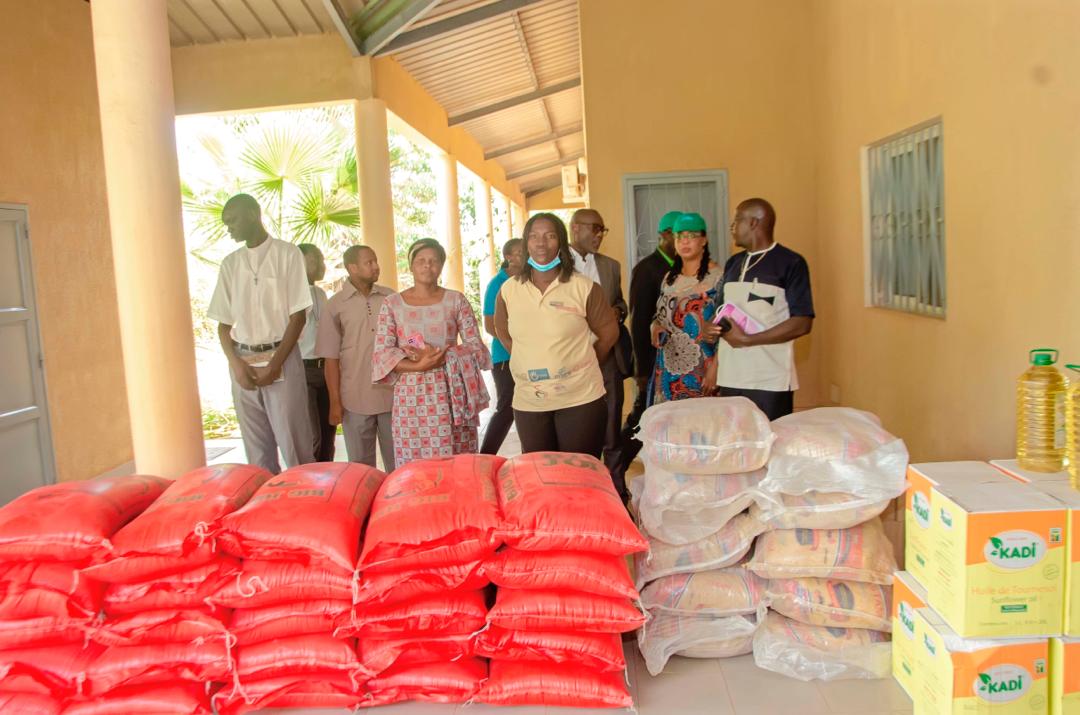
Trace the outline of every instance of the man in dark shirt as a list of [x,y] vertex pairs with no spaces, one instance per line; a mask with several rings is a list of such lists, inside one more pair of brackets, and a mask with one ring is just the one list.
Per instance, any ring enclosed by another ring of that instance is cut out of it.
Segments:
[[681,211],[670,211],[661,218],[658,227],[659,238],[657,248],[653,253],[640,260],[633,268],[629,291],[630,331],[633,347],[637,393],[634,405],[624,424],[621,437],[622,445],[618,479],[621,482],[626,469],[640,451],[641,443],[632,436],[646,407],[647,387],[655,365],[656,349],[652,346],[651,326],[664,277],[673,263],[674,251],[674,235],[672,229],[675,222],[681,215]]
[[765,199],[753,198],[739,204],[731,228],[734,241],[742,251],[732,256],[726,263],[718,300],[735,306],[756,322],[758,330],[748,331],[733,323],[722,335],[713,369],[717,371],[715,383],[721,396],[743,396],[752,400],[771,420],[792,413],[794,392],[798,387],[794,356],[794,340],[811,332],[814,313],[808,265],[801,255],[774,241],[773,234],[776,218],[774,208]]

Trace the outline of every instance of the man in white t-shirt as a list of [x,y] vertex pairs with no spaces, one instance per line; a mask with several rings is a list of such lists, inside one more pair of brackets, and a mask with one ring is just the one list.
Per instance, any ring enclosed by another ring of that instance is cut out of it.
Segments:
[[303,243],[297,245],[304,257],[307,279],[313,303],[306,311],[306,322],[298,342],[304,366],[308,390],[309,412],[313,427],[315,462],[334,462],[337,427],[329,422],[331,400],[324,374],[325,359],[316,356],[315,347],[319,328],[328,300],[326,293],[315,281],[322,281],[326,271],[325,259],[321,251],[315,244]]
[[297,342],[305,324],[307,308],[312,305],[303,256],[296,246],[269,236],[262,224],[259,203],[248,194],[239,194],[229,199],[222,212],[222,220],[234,240],[246,244],[224,258],[207,316],[219,323],[218,336],[231,368],[233,396],[248,461],[276,474],[280,471],[278,449],[287,467],[312,462],[314,438],[308,410],[307,383]]

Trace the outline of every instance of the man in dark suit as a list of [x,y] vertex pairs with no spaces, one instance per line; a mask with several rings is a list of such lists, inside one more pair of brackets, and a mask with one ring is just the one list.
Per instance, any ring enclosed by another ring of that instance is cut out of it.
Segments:
[[[616,312],[620,325],[620,331],[624,332],[623,322],[628,315],[628,308],[622,294],[621,281],[621,266],[617,261],[598,252],[603,238],[608,232],[601,215],[594,209],[580,209],[573,214],[570,224],[570,241],[576,270],[590,278],[600,285],[609,304]],[[628,353],[621,358],[617,354],[622,346],[618,344],[601,366],[607,393],[608,414],[603,453],[604,462],[612,474],[614,486],[625,501],[627,493],[621,467],[621,427],[624,398],[623,380],[632,374],[631,365],[632,359]]]

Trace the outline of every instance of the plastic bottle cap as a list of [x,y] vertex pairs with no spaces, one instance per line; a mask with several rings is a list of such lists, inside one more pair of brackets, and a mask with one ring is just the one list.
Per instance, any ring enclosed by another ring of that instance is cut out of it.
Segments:
[[1042,348],[1029,351],[1029,358],[1032,365],[1039,366],[1048,366],[1052,365],[1057,361],[1058,355],[1058,351],[1054,349]]

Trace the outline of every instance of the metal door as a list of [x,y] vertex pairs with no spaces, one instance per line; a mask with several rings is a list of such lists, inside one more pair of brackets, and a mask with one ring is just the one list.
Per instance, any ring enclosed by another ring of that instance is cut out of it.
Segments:
[[657,243],[657,226],[660,218],[669,211],[676,210],[701,214],[706,221],[711,259],[722,265],[728,256],[729,250],[727,207],[727,173],[723,170],[700,172],[681,172],[628,175],[624,177],[624,204],[626,211],[628,271],[642,258],[654,251]]
[[55,481],[55,465],[46,399],[43,361],[31,261],[27,209],[23,206],[0,203],[0,504],[6,503],[29,490]]

